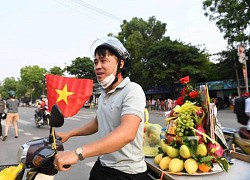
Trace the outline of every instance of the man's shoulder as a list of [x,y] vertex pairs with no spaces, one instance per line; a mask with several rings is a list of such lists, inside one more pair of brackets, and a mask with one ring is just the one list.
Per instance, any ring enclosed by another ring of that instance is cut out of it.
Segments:
[[131,81],[130,80],[127,84],[128,86],[133,87],[142,88],[141,85],[138,84],[138,83]]

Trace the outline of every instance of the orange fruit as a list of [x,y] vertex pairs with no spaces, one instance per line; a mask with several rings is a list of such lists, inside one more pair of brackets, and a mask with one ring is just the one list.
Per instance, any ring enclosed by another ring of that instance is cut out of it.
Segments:
[[203,172],[209,172],[212,168],[212,166],[209,166],[204,163],[198,165],[198,169]]

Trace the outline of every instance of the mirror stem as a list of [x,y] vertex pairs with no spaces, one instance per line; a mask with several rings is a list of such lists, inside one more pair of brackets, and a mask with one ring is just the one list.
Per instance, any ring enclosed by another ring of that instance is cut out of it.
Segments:
[[52,131],[52,127],[50,127],[49,141],[49,144],[52,144],[53,142]]

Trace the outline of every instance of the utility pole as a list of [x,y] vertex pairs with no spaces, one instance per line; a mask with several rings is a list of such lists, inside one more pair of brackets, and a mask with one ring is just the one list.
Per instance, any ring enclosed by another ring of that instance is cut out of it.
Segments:
[[238,51],[237,55],[239,56],[239,63],[240,61],[243,65],[242,69],[245,83],[246,93],[248,93],[249,92],[248,87],[248,78],[247,63],[248,57],[246,55],[246,48],[244,44],[240,44],[238,47]]

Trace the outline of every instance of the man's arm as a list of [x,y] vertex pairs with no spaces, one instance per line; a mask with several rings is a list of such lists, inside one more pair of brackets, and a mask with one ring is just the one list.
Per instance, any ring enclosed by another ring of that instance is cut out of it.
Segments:
[[123,115],[122,117],[121,124],[113,131],[106,136],[92,143],[83,146],[84,151],[83,155],[85,156],[83,157],[91,157],[109,153],[114,152],[120,149],[130,142],[134,140],[135,137],[138,130],[138,128],[141,122],[141,120],[138,116],[132,115]]
[[71,137],[76,136],[85,136],[93,134],[97,132],[98,130],[98,124],[97,117],[95,117],[95,118],[86,124],[79,128],[77,128],[75,129],[70,131],[69,133]]
[[[122,118],[121,123],[116,129],[106,136],[101,139],[86,145],[82,146],[83,150],[83,154],[82,152],[84,158],[96,156],[109,153],[114,152],[120,149],[130,142],[133,141],[136,135],[139,126],[141,122],[141,120],[138,116],[132,115],[123,115]],[[75,152],[75,150],[71,151],[60,151],[58,152],[54,161],[54,164],[57,165],[57,169],[62,171],[71,170],[69,169],[71,168],[67,169],[62,166],[70,164],[72,165],[77,163],[79,159]],[[70,135],[77,136],[82,135],[86,135],[87,133],[83,133],[83,131],[87,126],[83,127],[85,128],[80,128],[76,130]]]
[[56,135],[62,138],[62,142],[66,142],[69,138],[76,136],[85,136],[96,133],[98,130],[98,124],[96,116],[95,118],[86,124],[79,128],[77,128],[67,132],[60,132],[56,133]]

